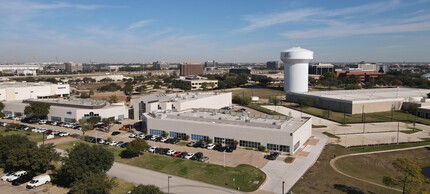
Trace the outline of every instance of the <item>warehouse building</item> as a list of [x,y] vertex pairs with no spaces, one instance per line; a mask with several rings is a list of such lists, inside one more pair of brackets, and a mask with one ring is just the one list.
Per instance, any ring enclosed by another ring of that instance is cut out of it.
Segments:
[[28,99],[52,98],[62,97],[70,95],[70,86],[67,84],[55,84],[47,82],[4,82],[0,84],[0,101],[16,101]]
[[225,93],[215,92],[197,92],[193,93],[177,93],[167,94],[163,93],[159,94],[154,94],[143,96],[135,100],[132,100],[132,110],[129,117],[140,120],[142,115],[142,114],[160,110],[177,111],[181,111],[188,110],[194,108],[206,108],[219,109],[228,106],[232,106],[232,93],[230,92]]
[[111,104],[106,101],[101,100],[83,99],[76,99],[73,98],[69,99],[33,99],[21,101],[5,102],[5,107],[3,111],[4,115],[17,115],[17,113],[24,114],[24,109],[32,102],[40,102],[50,104],[50,108],[48,116],[48,120],[57,121],[70,122],[74,122],[94,116],[104,118],[111,118],[116,120],[121,119],[128,118],[128,108],[121,103],[115,104]]
[[194,141],[211,139],[214,143],[231,144],[236,140],[239,146],[245,148],[256,148],[263,146],[270,150],[293,154],[311,137],[311,118],[294,119],[285,116],[263,115],[253,115],[243,112],[239,113],[226,110],[199,108],[181,112],[163,111],[156,111],[143,114],[143,120],[150,134],[160,135],[166,132],[172,137],[179,137],[188,136]]
[[309,105],[324,109],[351,114],[359,114],[363,112],[367,113],[378,112],[383,112],[402,109],[403,105],[407,103],[423,104],[428,103],[427,93],[430,93],[430,89],[408,88],[381,88],[377,89],[344,90],[342,90],[311,92],[299,93],[287,92],[287,97],[288,101],[298,103],[305,103]]

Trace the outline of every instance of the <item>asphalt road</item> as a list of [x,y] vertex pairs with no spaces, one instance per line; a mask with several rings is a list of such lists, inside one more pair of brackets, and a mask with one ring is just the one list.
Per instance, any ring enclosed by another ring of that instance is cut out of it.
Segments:
[[116,177],[126,181],[131,182],[138,184],[148,184],[155,185],[161,188],[162,191],[168,193],[168,176],[173,177],[169,179],[170,185],[170,194],[188,194],[192,193],[207,194],[225,194],[242,193],[237,191],[231,190],[225,188],[196,181],[166,174],[145,169],[123,164],[115,162],[111,169],[106,173],[112,177]]

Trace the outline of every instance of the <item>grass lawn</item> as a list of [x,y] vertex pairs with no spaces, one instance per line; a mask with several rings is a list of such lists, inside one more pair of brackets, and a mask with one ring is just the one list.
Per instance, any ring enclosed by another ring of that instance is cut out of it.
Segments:
[[324,125],[316,125],[312,124],[312,128],[325,128],[328,126]]
[[186,141],[181,141],[176,145],[183,146],[185,146],[189,143]]
[[[29,131],[17,130],[5,132],[5,127],[0,126],[0,135],[21,135],[26,136],[28,137],[30,141],[38,142],[42,142],[43,138],[43,135],[40,133],[36,133]],[[45,134],[45,138],[46,140],[46,136]]]
[[295,159],[294,157],[286,157],[284,161],[284,162],[288,163],[292,163]]
[[354,194],[374,193],[383,194],[396,194],[396,192],[377,186],[352,179],[339,174],[332,169],[329,162],[335,155],[337,156],[352,153],[350,150],[341,146],[337,145],[329,144],[325,148],[315,164],[306,172],[302,179],[301,179],[293,186],[292,191],[295,193],[330,193],[343,194],[347,193]]
[[[231,90],[233,97],[234,95],[243,96],[257,96],[260,98],[268,99],[271,96],[285,96],[285,92],[282,90],[279,90],[275,88],[239,88],[241,89]],[[282,89],[282,87],[280,88]]]
[[421,142],[405,143],[393,144],[382,145],[364,146],[350,147],[349,150],[353,152],[369,152],[387,150],[397,149],[406,148],[420,146],[430,145],[430,140],[426,140]]
[[[335,164],[338,169],[345,173],[355,177],[365,179],[376,183],[383,184],[382,180],[383,176],[395,176],[399,175],[397,170],[392,166],[393,161],[397,158],[404,157],[408,158],[418,163],[421,167],[425,167],[430,166],[430,149],[422,148],[417,149],[384,153],[383,153],[355,156],[348,157],[337,160]],[[428,192],[430,192],[430,184],[426,183],[425,186]]]
[[[166,173],[191,179],[225,187],[233,189],[240,188],[241,191],[249,192],[254,191],[264,182],[266,175],[260,170],[252,166],[243,164],[236,167],[224,167],[220,165],[205,163],[179,158],[174,158],[169,156],[159,155],[155,155],[150,153],[146,153],[140,157],[129,159],[123,159],[119,157],[119,154],[123,148],[101,145],[115,154],[115,161],[130,165]],[[68,149],[72,148],[74,143],[81,143],[82,141],[76,142],[68,142],[57,145],[57,148],[64,149]]]
[[400,132],[407,134],[411,134],[422,131],[422,129],[420,129],[414,128],[416,129],[412,128],[407,128],[410,130],[401,130]]
[[133,189],[135,185],[134,183],[127,182],[121,179],[116,179],[117,186],[112,189],[110,193],[113,194],[124,194]]
[[[363,122],[362,118],[362,114],[355,114],[351,115],[342,113],[341,112],[327,111],[327,110],[314,107],[304,106],[301,108],[295,105],[286,105],[286,107],[290,108],[310,114],[316,116],[330,120],[340,123],[361,123]],[[393,114],[393,120],[391,120],[391,112],[365,113],[365,123],[399,121],[413,123],[415,115],[413,115],[398,111],[394,111]],[[420,116],[415,118],[416,123],[422,123],[420,124],[430,125],[430,119],[421,118]]]

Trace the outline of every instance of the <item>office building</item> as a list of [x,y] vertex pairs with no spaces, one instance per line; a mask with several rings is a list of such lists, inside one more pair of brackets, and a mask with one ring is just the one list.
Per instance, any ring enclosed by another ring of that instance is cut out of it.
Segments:
[[333,64],[319,63],[315,63],[317,64],[313,64],[309,65],[309,74],[314,75],[322,75],[326,73],[335,72],[335,68]]
[[267,69],[272,70],[279,70],[281,67],[281,63],[278,61],[269,61],[265,63],[267,64],[266,65]]
[[170,64],[168,62],[164,61],[155,61],[157,62],[153,62],[153,68],[159,70],[168,70],[170,68]]
[[203,75],[203,69],[204,69],[202,64],[198,63],[183,63],[185,64],[180,64],[180,76],[198,75]]
[[70,95],[70,89],[69,84],[55,84],[47,82],[2,82],[0,85],[0,101],[13,101],[29,99],[50,98],[56,98]]
[[64,64],[66,73],[67,72],[79,72],[83,70],[83,65],[81,63],[67,62],[65,63]]
[[218,87],[218,80],[209,80],[205,77],[195,76],[180,76],[180,77],[178,80],[182,81],[187,82],[191,85],[191,90],[208,89],[214,89]]

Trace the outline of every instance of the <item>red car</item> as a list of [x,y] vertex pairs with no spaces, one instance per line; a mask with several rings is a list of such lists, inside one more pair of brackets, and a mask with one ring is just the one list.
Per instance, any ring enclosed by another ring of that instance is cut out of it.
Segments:
[[177,157],[183,152],[177,151],[175,153],[170,156]]

